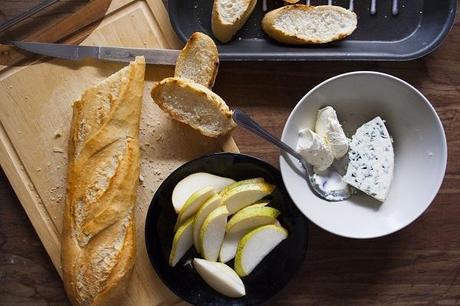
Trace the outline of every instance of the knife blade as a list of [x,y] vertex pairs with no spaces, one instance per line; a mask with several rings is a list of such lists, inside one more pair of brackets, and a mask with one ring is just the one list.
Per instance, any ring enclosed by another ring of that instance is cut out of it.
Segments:
[[147,64],[170,65],[175,65],[180,50],[164,49],[128,48],[96,46],[86,46],[48,43],[44,43],[17,41],[13,41],[10,43],[19,48],[34,53],[47,56],[71,60],[80,60],[84,58],[94,58],[102,60],[121,62],[129,62],[134,60],[136,56],[144,56]]

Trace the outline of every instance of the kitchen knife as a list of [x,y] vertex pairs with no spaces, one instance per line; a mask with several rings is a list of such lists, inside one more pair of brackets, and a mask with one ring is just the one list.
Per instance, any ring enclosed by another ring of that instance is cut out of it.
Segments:
[[123,48],[115,47],[89,46],[70,45],[64,44],[44,43],[17,41],[13,41],[10,43],[19,48],[34,53],[47,56],[71,60],[80,60],[84,58],[94,58],[102,60],[121,62],[129,62],[134,60],[136,56],[144,56],[147,64],[170,65],[175,65],[180,50],[164,49]]

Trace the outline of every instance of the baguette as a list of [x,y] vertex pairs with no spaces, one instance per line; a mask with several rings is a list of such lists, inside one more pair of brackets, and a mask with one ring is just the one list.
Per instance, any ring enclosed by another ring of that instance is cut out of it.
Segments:
[[209,88],[213,87],[217,75],[219,62],[219,57],[217,48],[213,40],[208,36],[199,32],[194,32],[188,40],[185,46],[181,51],[176,62],[174,77],[176,77],[189,79],[193,81]]
[[216,94],[204,86],[183,78],[170,77],[162,80],[152,90],[151,94],[154,101],[163,111],[167,113],[174,119],[188,125],[197,130],[204,135],[210,137],[216,137],[226,134],[236,126],[232,118],[232,113],[224,101]]
[[320,44],[342,39],[352,34],[357,25],[357,17],[355,13],[338,6],[327,5],[314,7],[301,4],[295,4],[282,7],[269,12],[262,18],[262,28],[267,35],[281,43],[294,44]]
[[139,140],[139,126],[142,96],[144,85],[145,61],[143,57],[137,57],[134,62],[97,85],[86,90],[73,106],[68,155],[68,171],[66,197],[63,225],[61,258],[65,288],[72,305],[117,305],[124,294],[133,268],[135,256],[135,233],[134,212],[140,165]]
[[211,23],[212,30],[217,39],[224,43],[230,41],[237,31],[241,29],[251,14],[255,7],[257,0],[214,0]]

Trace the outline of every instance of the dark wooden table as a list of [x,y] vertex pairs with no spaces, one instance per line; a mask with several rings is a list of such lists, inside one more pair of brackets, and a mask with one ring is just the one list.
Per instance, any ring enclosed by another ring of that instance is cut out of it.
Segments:
[[[308,255],[301,269],[287,287],[270,302],[274,305],[367,305],[371,304],[430,305],[449,305],[460,304],[460,22],[457,15],[457,22],[443,45],[431,55],[419,60],[400,63],[307,63],[222,63],[215,89],[230,105],[241,107],[274,134],[280,136],[285,120],[295,104],[307,91],[320,82],[339,73],[360,70],[374,70],[389,73],[408,81],[422,91],[434,105],[443,122],[447,137],[449,149],[448,165],[445,180],[438,195],[428,210],[415,222],[408,227],[390,236],[372,240],[355,240],[338,237],[312,225]],[[61,281],[3,172],[0,172],[0,305],[59,305],[68,304]],[[236,130],[235,138],[242,152],[260,157],[278,166],[278,151],[268,144],[241,130]],[[36,0],[2,0],[0,6],[0,21]],[[48,15],[36,17],[49,20],[78,8],[82,1],[70,1],[63,11],[55,10]]]

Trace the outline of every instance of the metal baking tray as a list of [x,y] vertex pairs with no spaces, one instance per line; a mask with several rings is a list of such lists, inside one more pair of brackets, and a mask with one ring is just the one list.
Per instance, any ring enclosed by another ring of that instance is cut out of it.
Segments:
[[[309,1],[311,5],[324,5],[330,3],[344,7],[349,9],[351,3],[354,10],[358,16],[358,27],[352,35],[344,40],[323,45],[293,46],[280,44],[270,39],[263,33],[260,24],[265,8],[271,10],[283,5],[281,1],[275,0],[259,0],[251,16],[243,28],[237,33],[232,41],[226,44],[217,43],[220,54],[222,60],[347,60],[377,60],[400,61],[415,59],[426,55],[433,51],[443,40],[453,25],[457,7],[457,0],[338,0],[334,1],[320,0],[313,0]],[[168,5],[170,20],[179,38],[184,41],[195,31],[201,31],[212,36],[211,25],[211,13],[213,0],[169,0]]]

